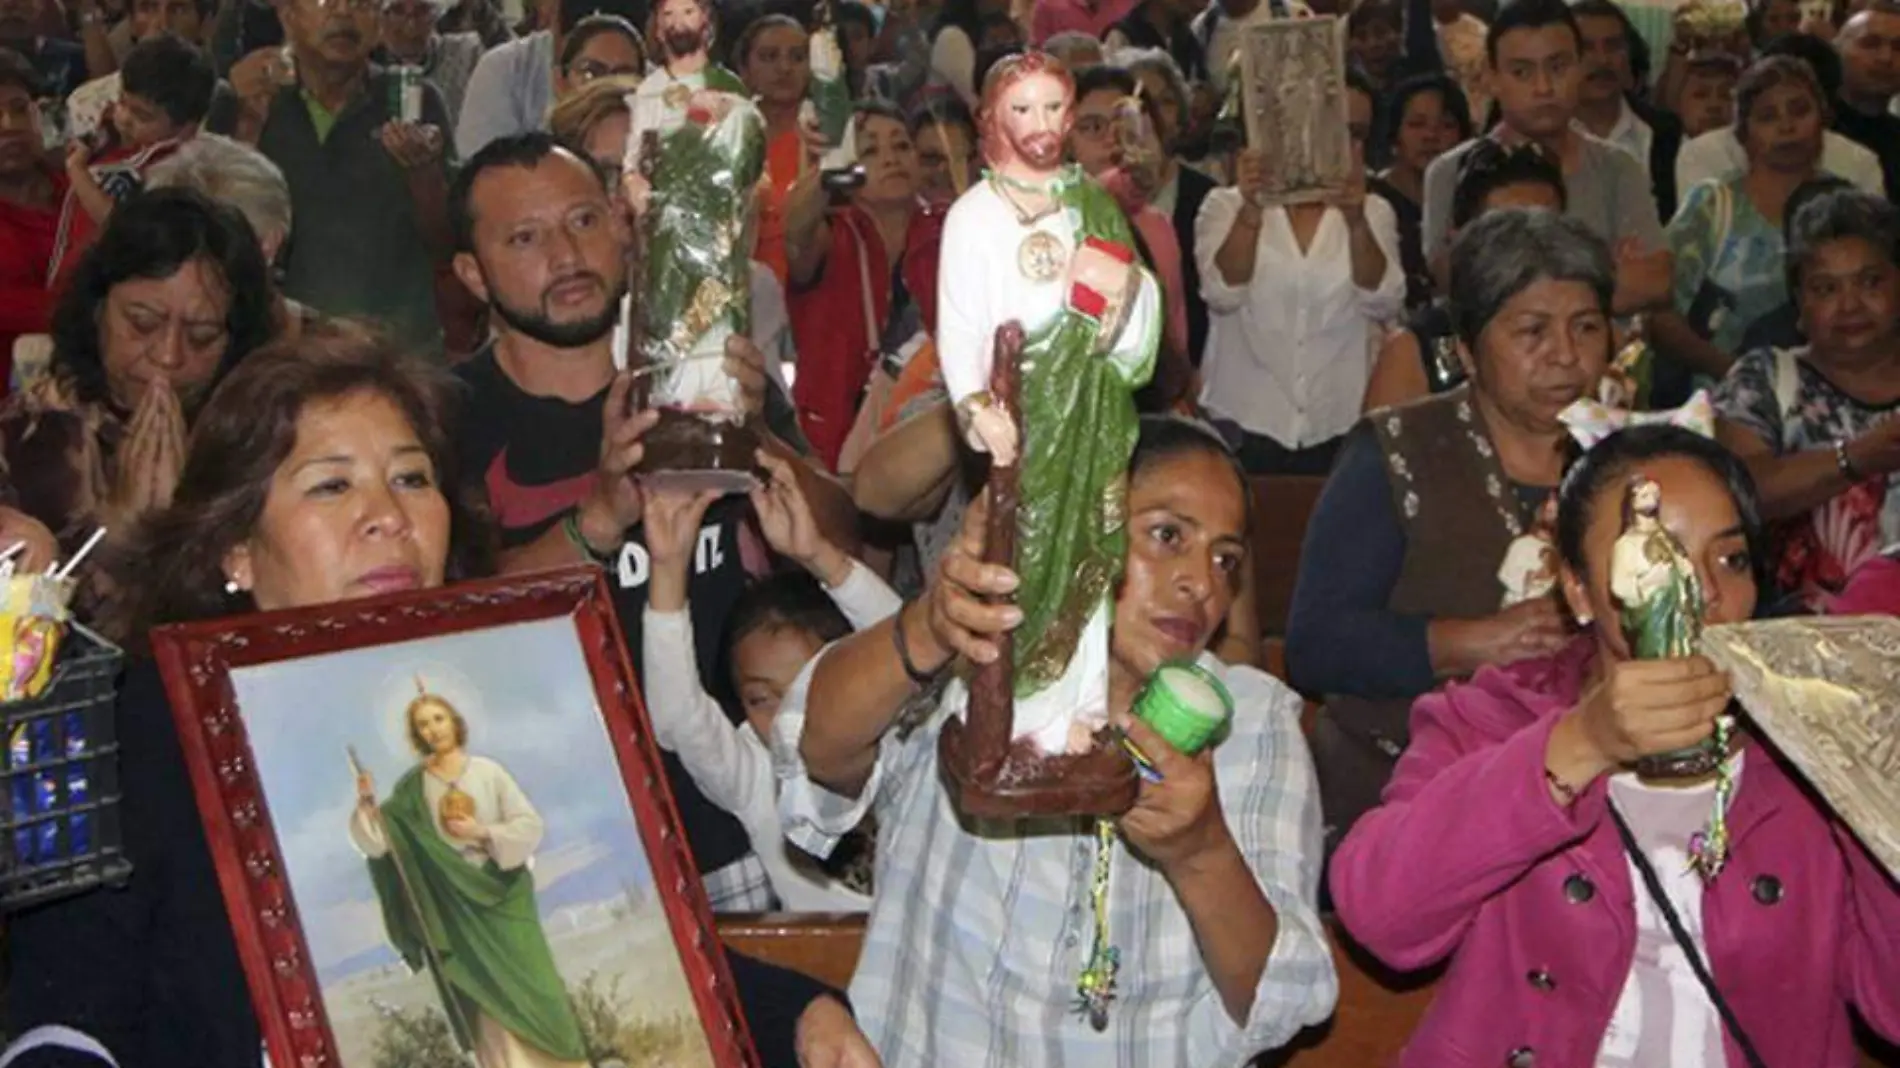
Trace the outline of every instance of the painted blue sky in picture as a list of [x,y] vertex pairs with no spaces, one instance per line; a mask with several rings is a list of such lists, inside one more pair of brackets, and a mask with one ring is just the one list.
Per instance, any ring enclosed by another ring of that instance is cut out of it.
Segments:
[[355,786],[346,750],[353,746],[382,799],[417,759],[404,734],[403,714],[421,684],[460,709],[469,725],[468,752],[497,761],[511,773],[545,822],[546,835],[533,861],[538,901],[544,920],[566,909],[636,894],[652,896],[652,879],[618,766],[601,719],[573,622],[564,617],[236,669],[231,675],[314,964],[325,986],[393,962],[366,864],[349,839],[348,821],[355,804]]

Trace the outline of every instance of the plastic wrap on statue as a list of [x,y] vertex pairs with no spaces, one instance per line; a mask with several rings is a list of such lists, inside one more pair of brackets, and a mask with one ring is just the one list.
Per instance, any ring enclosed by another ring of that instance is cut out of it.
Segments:
[[659,423],[644,437],[645,455],[638,472],[643,480],[683,489],[747,490],[756,484],[755,459],[760,439],[747,414],[736,383],[725,370],[726,340],[749,335],[750,252],[745,230],[746,216],[765,164],[764,122],[734,75],[711,65],[692,78],[674,78],[662,69],[649,76],[629,99],[636,136],[630,143],[633,171],[644,178],[649,193],[640,217],[640,260],[635,276],[640,298],[628,334],[628,365],[639,374],[635,403],[659,410]]

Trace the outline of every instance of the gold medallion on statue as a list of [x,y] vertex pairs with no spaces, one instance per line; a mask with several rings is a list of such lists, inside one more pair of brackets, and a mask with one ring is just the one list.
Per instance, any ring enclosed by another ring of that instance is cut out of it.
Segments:
[[1062,270],[1066,256],[1062,243],[1054,236],[1044,231],[1033,231],[1020,243],[1018,251],[1018,267],[1023,276],[1033,281],[1041,283],[1054,280]]
[[689,86],[679,83],[675,83],[663,91],[662,101],[669,110],[681,110],[687,107],[691,97],[691,90]]

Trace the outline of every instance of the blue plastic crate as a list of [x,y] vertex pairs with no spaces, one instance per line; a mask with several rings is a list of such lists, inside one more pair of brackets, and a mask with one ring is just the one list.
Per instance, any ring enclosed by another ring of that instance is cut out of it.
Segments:
[[50,685],[38,698],[1,705],[0,761],[0,912],[12,911],[105,885],[123,886],[132,870],[124,855],[120,814],[119,753],[114,714],[117,682],[124,658],[120,649],[76,623],[66,635]]

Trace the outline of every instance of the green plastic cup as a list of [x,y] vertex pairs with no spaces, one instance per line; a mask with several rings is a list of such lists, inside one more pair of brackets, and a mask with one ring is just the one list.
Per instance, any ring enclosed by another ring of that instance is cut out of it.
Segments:
[[1234,711],[1233,699],[1224,684],[1211,672],[1191,660],[1165,663],[1149,677],[1135,703],[1134,713],[1184,755],[1194,755],[1211,743],[1225,728]]

